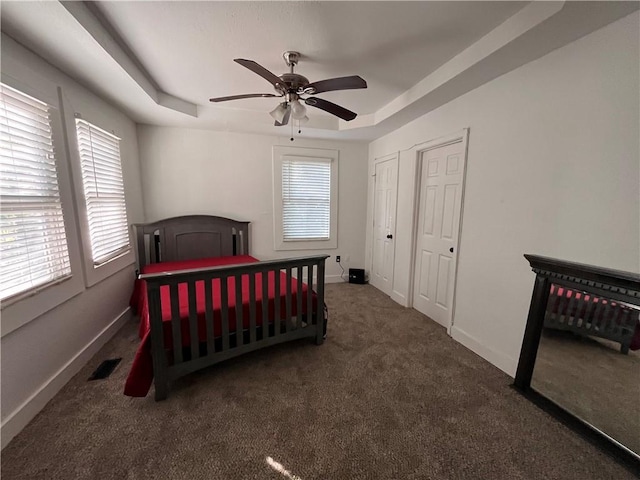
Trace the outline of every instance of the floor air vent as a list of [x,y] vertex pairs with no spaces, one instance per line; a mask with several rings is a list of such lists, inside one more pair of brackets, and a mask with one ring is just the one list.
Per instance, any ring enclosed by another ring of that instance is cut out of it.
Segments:
[[116,358],[114,359],[110,359],[103,361],[93,373],[88,380],[90,381],[94,380],[103,379],[107,378],[111,374],[122,359],[120,358]]

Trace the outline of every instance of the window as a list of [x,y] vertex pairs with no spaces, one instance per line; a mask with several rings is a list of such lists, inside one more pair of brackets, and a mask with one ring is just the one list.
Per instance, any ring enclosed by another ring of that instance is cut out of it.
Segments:
[[274,147],[274,192],[276,243],[275,249],[281,250],[337,248],[337,152],[332,150],[313,149],[294,147]]
[[76,119],[76,127],[84,197],[86,208],[86,219],[90,242],[91,256],[94,267],[101,265],[121,255],[130,251],[130,246],[124,188],[120,155],[119,138],[81,119]]
[[282,162],[282,199],[283,241],[318,240],[328,240],[330,236],[331,174],[331,162],[323,159],[309,159],[302,157],[285,157]]
[[0,218],[0,247],[1,251],[0,266],[1,275],[0,286],[0,301],[43,287],[71,276],[70,262],[58,182],[50,114],[48,105],[6,85],[0,84],[0,200],[2,207]]

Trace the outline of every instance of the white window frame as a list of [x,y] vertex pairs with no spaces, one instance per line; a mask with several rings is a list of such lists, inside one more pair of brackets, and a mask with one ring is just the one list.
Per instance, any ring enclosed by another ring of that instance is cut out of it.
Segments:
[[[102,122],[96,121],[78,113],[71,113],[66,114],[66,123],[69,140],[69,148],[71,155],[72,174],[73,174],[80,228],[81,246],[86,286],[90,287],[102,281],[123,269],[135,263],[135,255],[131,233],[129,208],[127,205],[127,231],[129,238],[129,248],[121,254],[100,264],[94,264],[92,256],[91,240],[89,230],[89,218],[85,198],[80,155],[76,127],[76,118],[80,118],[102,130],[113,133],[117,137],[122,138],[114,128],[110,128]],[[125,189],[125,204],[126,202],[126,179],[124,173],[124,167],[122,167],[123,173],[123,182]],[[121,149],[120,156],[121,166],[123,162]]]
[[[273,146],[273,188],[274,210],[274,249],[278,251],[311,250],[317,250],[336,249],[338,236],[338,186],[339,154],[338,150],[282,146]],[[330,235],[328,239],[316,240],[285,240],[283,232],[282,171],[283,162],[287,160],[287,157],[298,158],[302,157],[310,161],[327,162],[331,163],[330,222]]]
[[55,153],[58,182],[71,269],[71,276],[54,283],[35,288],[1,303],[1,319],[0,330],[3,337],[74,297],[84,290],[82,272],[80,268],[81,262],[80,250],[77,235],[77,227],[73,194],[73,189],[68,166],[68,154],[64,139],[61,107],[61,94],[57,87],[39,83],[37,78],[30,79],[35,84],[29,84],[17,80],[3,73],[1,79],[2,83],[33,97],[49,105],[53,141]]

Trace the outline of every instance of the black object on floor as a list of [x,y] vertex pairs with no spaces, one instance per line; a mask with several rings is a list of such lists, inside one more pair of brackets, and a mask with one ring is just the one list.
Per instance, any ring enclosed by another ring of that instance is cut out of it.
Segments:
[[351,268],[349,270],[349,283],[361,284],[365,284],[366,283],[365,274],[365,270],[363,269]]
[[113,359],[109,359],[102,362],[89,378],[88,381],[103,379],[108,377],[114,371],[115,367],[119,364],[122,359],[120,358]]

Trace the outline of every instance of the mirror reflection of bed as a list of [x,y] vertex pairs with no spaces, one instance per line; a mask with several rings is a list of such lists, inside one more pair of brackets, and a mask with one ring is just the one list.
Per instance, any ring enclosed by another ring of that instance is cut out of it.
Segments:
[[631,450],[640,454],[640,350],[629,350],[627,354],[621,353],[620,343],[607,339],[554,328],[544,327],[541,337],[531,384],[533,388],[583,420],[605,433]]

